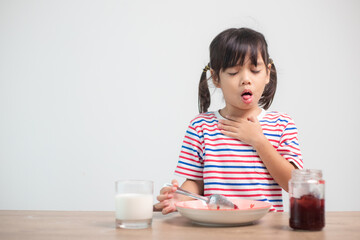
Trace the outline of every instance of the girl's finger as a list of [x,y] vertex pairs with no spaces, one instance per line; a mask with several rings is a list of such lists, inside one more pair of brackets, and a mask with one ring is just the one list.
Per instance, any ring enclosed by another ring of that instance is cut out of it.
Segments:
[[220,130],[221,133],[229,137],[231,137],[237,139],[241,141],[241,139],[238,139],[237,135],[235,133],[228,131],[224,130]]
[[160,210],[161,210],[165,207],[164,202],[160,202],[154,205],[155,209]]
[[161,202],[162,201],[167,200],[173,198],[173,194],[161,194],[157,196],[157,200]]
[[171,182],[174,187],[178,187],[179,185],[177,180],[175,179],[173,179],[172,182]]
[[173,212],[177,209],[175,207],[171,206],[163,208],[162,212],[163,214],[167,214],[171,212]]
[[172,187],[164,187],[160,190],[160,194],[165,194],[166,193],[173,192],[173,191]]
[[232,126],[220,124],[218,126],[220,130],[224,130],[228,132],[236,132],[237,128]]

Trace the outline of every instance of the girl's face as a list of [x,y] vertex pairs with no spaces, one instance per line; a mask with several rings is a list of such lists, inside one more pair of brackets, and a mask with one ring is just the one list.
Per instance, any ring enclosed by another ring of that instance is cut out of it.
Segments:
[[263,93],[264,89],[270,78],[270,73],[269,69],[272,65],[266,66],[259,52],[258,54],[257,61],[257,66],[251,63],[251,61],[248,54],[245,58],[243,66],[238,65],[225,69],[221,69],[219,75],[219,79],[213,79],[215,86],[221,88],[223,93],[226,104],[226,110],[232,112],[240,110],[254,110],[259,108],[258,103]]

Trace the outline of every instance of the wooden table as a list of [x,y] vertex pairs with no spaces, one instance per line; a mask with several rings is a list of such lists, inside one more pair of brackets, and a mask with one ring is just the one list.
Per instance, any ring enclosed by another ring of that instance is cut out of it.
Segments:
[[154,212],[152,228],[136,230],[128,229],[116,229],[114,221],[115,214],[112,212],[84,212],[62,211],[0,211],[0,240],[25,239],[29,240],[34,239],[40,240],[61,239],[136,239],[173,240],[171,239],[188,240],[197,239],[201,240],[252,239],[252,240],[263,239],[334,239],[338,240],[355,239],[360,240],[360,212],[326,212],[326,227],[321,231],[310,232],[308,231],[295,231],[290,228],[288,224],[288,213],[269,213],[264,217],[255,225],[232,227],[208,227],[197,225],[188,220],[177,213],[173,213],[165,216],[158,212]]

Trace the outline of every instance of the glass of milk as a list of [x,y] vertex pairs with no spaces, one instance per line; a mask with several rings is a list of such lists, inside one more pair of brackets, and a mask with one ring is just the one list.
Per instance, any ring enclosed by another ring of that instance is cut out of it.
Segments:
[[116,194],[115,199],[116,221],[116,227],[118,228],[141,229],[150,227],[152,223],[153,207],[153,182],[146,180],[120,180],[115,182],[115,186]]

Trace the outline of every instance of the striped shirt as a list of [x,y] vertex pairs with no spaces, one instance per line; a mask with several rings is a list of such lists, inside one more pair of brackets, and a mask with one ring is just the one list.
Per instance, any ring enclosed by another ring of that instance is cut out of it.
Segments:
[[[177,166],[174,174],[194,180],[203,180],[204,184],[204,195],[208,196],[212,194],[221,194],[230,198],[239,198],[266,201],[272,204],[270,211],[283,211],[282,189],[272,177],[269,173],[256,151],[252,146],[233,138],[227,136],[221,133],[218,127],[218,120],[224,118],[217,112],[208,112],[199,115],[191,121],[184,138]],[[258,117],[260,123],[264,134],[280,155],[300,169],[303,168],[302,156],[300,150],[297,135],[297,129],[291,117],[286,114],[273,111],[269,112],[263,111]]]

